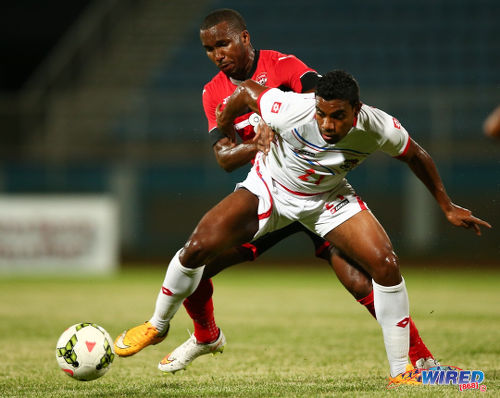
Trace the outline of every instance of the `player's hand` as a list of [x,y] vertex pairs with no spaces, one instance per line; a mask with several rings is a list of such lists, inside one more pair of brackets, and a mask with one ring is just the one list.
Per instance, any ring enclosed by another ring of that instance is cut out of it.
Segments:
[[253,140],[258,150],[266,154],[269,152],[271,143],[273,141],[275,134],[273,130],[263,121],[261,120],[257,126],[256,134]]
[[456,226],[474,230],[476,235],[480,236],[481,234],[480,226],[491,228],[491,226],[489,223],[474,216],[473,216],[471,211],[465,208],[459,206],[452,203],[450,209],[445,213],[447,218],[449,222]]
[[217,126],[219,130],[229,138],[230,138],[232,142],[235,142],[235,130],[232,121],[226,121],[224,117],[223,110],[221,110],[221,104],[218,104],[216,108],[216,116]]

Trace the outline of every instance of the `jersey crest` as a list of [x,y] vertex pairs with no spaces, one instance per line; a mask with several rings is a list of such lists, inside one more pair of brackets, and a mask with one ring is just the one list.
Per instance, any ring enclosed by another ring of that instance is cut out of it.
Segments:
[[268,80],[267,72],[261,72],[255,77],[255,81],[260,84],[260,85],[265,86]]

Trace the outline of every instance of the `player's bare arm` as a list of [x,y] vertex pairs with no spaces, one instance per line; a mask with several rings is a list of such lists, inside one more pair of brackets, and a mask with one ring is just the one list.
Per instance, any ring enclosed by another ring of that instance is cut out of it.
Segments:
[[[218,163],[226,172],[230,172],[249,163],[254,158],[258,151],[258,150],[254,139],[239,143],[232,139],[227,136],[217,141],[214,145],[213,148],[216,159]],[[216,115],[218,121],[221,115],[220,104],[216,109]],[[235,138],[234,128],[231,131]]]
[[222,112],[220,112],[220,104],[217,108],[217,126],[220,131],[229,137],[234,135],[233,120],[246,109],[249,108],[254,112],[259,113],[258,104],[258,99],[261,94],[269,88],[264,86],[263,86],[252,80],[246,80],[236,89],[229,99]]
[[431,193],[438,203],[449,222],[456,226],[474,230],[477,236],[481,236],[480,226],[491,228],[489,223],[474,216],[470,210],[459,206],[453,203],[446,192],[445,188],[433,159],[420,145],[410,138],[410,144],[408,150],[405,155],[399,158],[409,166],[412,171],[424,184]]
[[254,158],[258,151],[257,146],[253,140],[246,141],[242,143],[237,143],[226,137],[216,142],[213,147],[216,159],[218,163],[226,172],[230,172],[249,163]]

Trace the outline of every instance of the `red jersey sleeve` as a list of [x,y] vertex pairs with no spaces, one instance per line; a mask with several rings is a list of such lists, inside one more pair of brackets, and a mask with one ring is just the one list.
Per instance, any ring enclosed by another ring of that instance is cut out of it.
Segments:
[[208,131],[210,131],[216,127],[217,127],[216,114],[216,110],[217,104],[215,99],[208,85],[206,85],[203,90],[202,97],[204,111],[208,122]]
[[291,88],[294,92],[301,93],[302,91],[302,86],[301,77],[308,72],[315,72],[315,71],[293,55],[287,55],[283,54],[278,57],[276,64],[276,75],[283,77],[283,84]]

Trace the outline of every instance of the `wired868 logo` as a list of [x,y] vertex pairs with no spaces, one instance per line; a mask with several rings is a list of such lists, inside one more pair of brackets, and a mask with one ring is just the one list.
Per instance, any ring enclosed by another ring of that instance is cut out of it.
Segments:
[[486,386],[481,384],[484,380],[484,372],[479,370],[463,370],[459,368],[451,366],[445,367],[435,367],[428,370],[422,370],[421,375],[421,380],[423,385],[447,385],[451,384],[459,386],[459,390],[462,391],[473,389],[482,391],[486,391]]
[[460,391],[473,390],[478,390],[484,393],[487,389],[486,385],[481,384],[485,380],[484,372],[479,370],[464,370],[454,366],[437,366],[427,370],[421,369],[417,371],[414,369],[407,372],[404,375],[408,374],[406,378],[410,378],[422,385],[457,385]]

